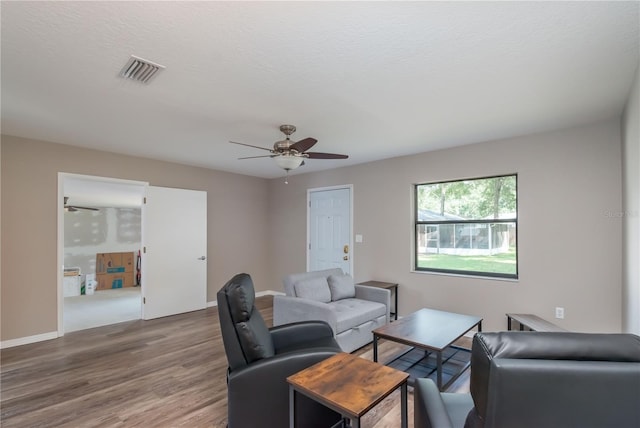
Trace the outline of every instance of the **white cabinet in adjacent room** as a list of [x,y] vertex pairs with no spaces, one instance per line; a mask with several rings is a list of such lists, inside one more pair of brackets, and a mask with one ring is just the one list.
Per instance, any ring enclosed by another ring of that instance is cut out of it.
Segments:
[[64,268],[63,287],[63,296],[66,297],[77,296],[81,295],[81,279],[80,268]]

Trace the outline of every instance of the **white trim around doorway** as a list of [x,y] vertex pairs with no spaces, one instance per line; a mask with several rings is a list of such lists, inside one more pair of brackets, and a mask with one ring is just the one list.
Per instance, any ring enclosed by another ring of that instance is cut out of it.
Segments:
[[[64,336],[64,302],[63,279],[64,249],[64,200],[65,180],[72,179],[97,182],[121,184],[135,186],[140,186],[145,188],[150,184],[147,182],[130,180],[107,177],[94,176],[62,172],[58,172],[57,225],[57,264],[58,268],[56,277],[57,281],[57,333],[58,337]],[[48,333],[47,338],[51,338]]]

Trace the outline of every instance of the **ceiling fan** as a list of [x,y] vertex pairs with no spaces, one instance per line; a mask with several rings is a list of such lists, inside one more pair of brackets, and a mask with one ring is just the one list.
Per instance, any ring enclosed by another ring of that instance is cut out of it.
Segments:
[[68,203],[69,197],[64,196],[64,207],[65,211],[71,212],[75,212],[79,210],[84,210],[99,211],[99,209],[98,208],[79,206],[73,205],[69,205]]
[[305,138],[297,142],[290,141],[290,135],[296,131],[296,127],[292,125],[282,125],[278,128],[285,134],[286,139],[275,142],[272,149],[238,142],[230,141],[230,143],[246,146],[268,151],[272,154],[268,155],[245,157],[239,158],[240,160],[267,157],[273,158],[277,165],[286,171],[295,169],[304,164],[304,159],[347,159],[348,155],[330,153],[312,152],[308,152],[318,141],[313,138]]

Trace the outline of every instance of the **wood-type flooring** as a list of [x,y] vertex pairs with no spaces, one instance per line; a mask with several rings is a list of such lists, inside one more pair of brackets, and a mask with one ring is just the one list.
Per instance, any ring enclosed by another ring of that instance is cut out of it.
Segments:
[[[137,320],[70,333],[57,339],[0,350],[0,424],[3,428],[26,427],[225,427],[227,407],[226,376],[227,363],[219,327],[217,307],[149,321]],[[398,390],[362,417],[362,427],[391,428],[400,427],[400,396]],[[265,296],[257,299],[256,304],[268,325],[272,325],[273,297]],[[386,361],[402,349],[402,345],[381,341],[379,348],[380,361]],[[469,373],[468,369],[448,390],[455,392],[468,392]],[[370,344],[353,353],[372,360],[372,348]],[[413,392],[409,387],[409,426],[413,427]]]

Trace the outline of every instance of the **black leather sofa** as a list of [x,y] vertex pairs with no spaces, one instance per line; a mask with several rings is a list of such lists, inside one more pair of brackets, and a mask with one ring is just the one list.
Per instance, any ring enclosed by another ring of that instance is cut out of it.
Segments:
[[640,427],[640,337],[630,334],[596,334],[529,332],[476,333],[472,344],[470,394],[440,393],[430,379],[417,379],[414,389],[414,428],[444,428],[455,427],[478,428],[635,428]]
[[[333,331],[327,323],[320,321],[299,322],[268,329],[263,318],[255,306],[255,293],[251,276],[243,273],[235,276],[224,285],[217,294],[217,300],[221,331],[228,363],[227,379],[228,399],[228,428],[280,428],[289,426],[289,390],[286,377],[342,351],[333,336]],[[304,396],[298,394],[296,398],[296,427],[312,428],[331,427],[341,419],[340,415]]]

